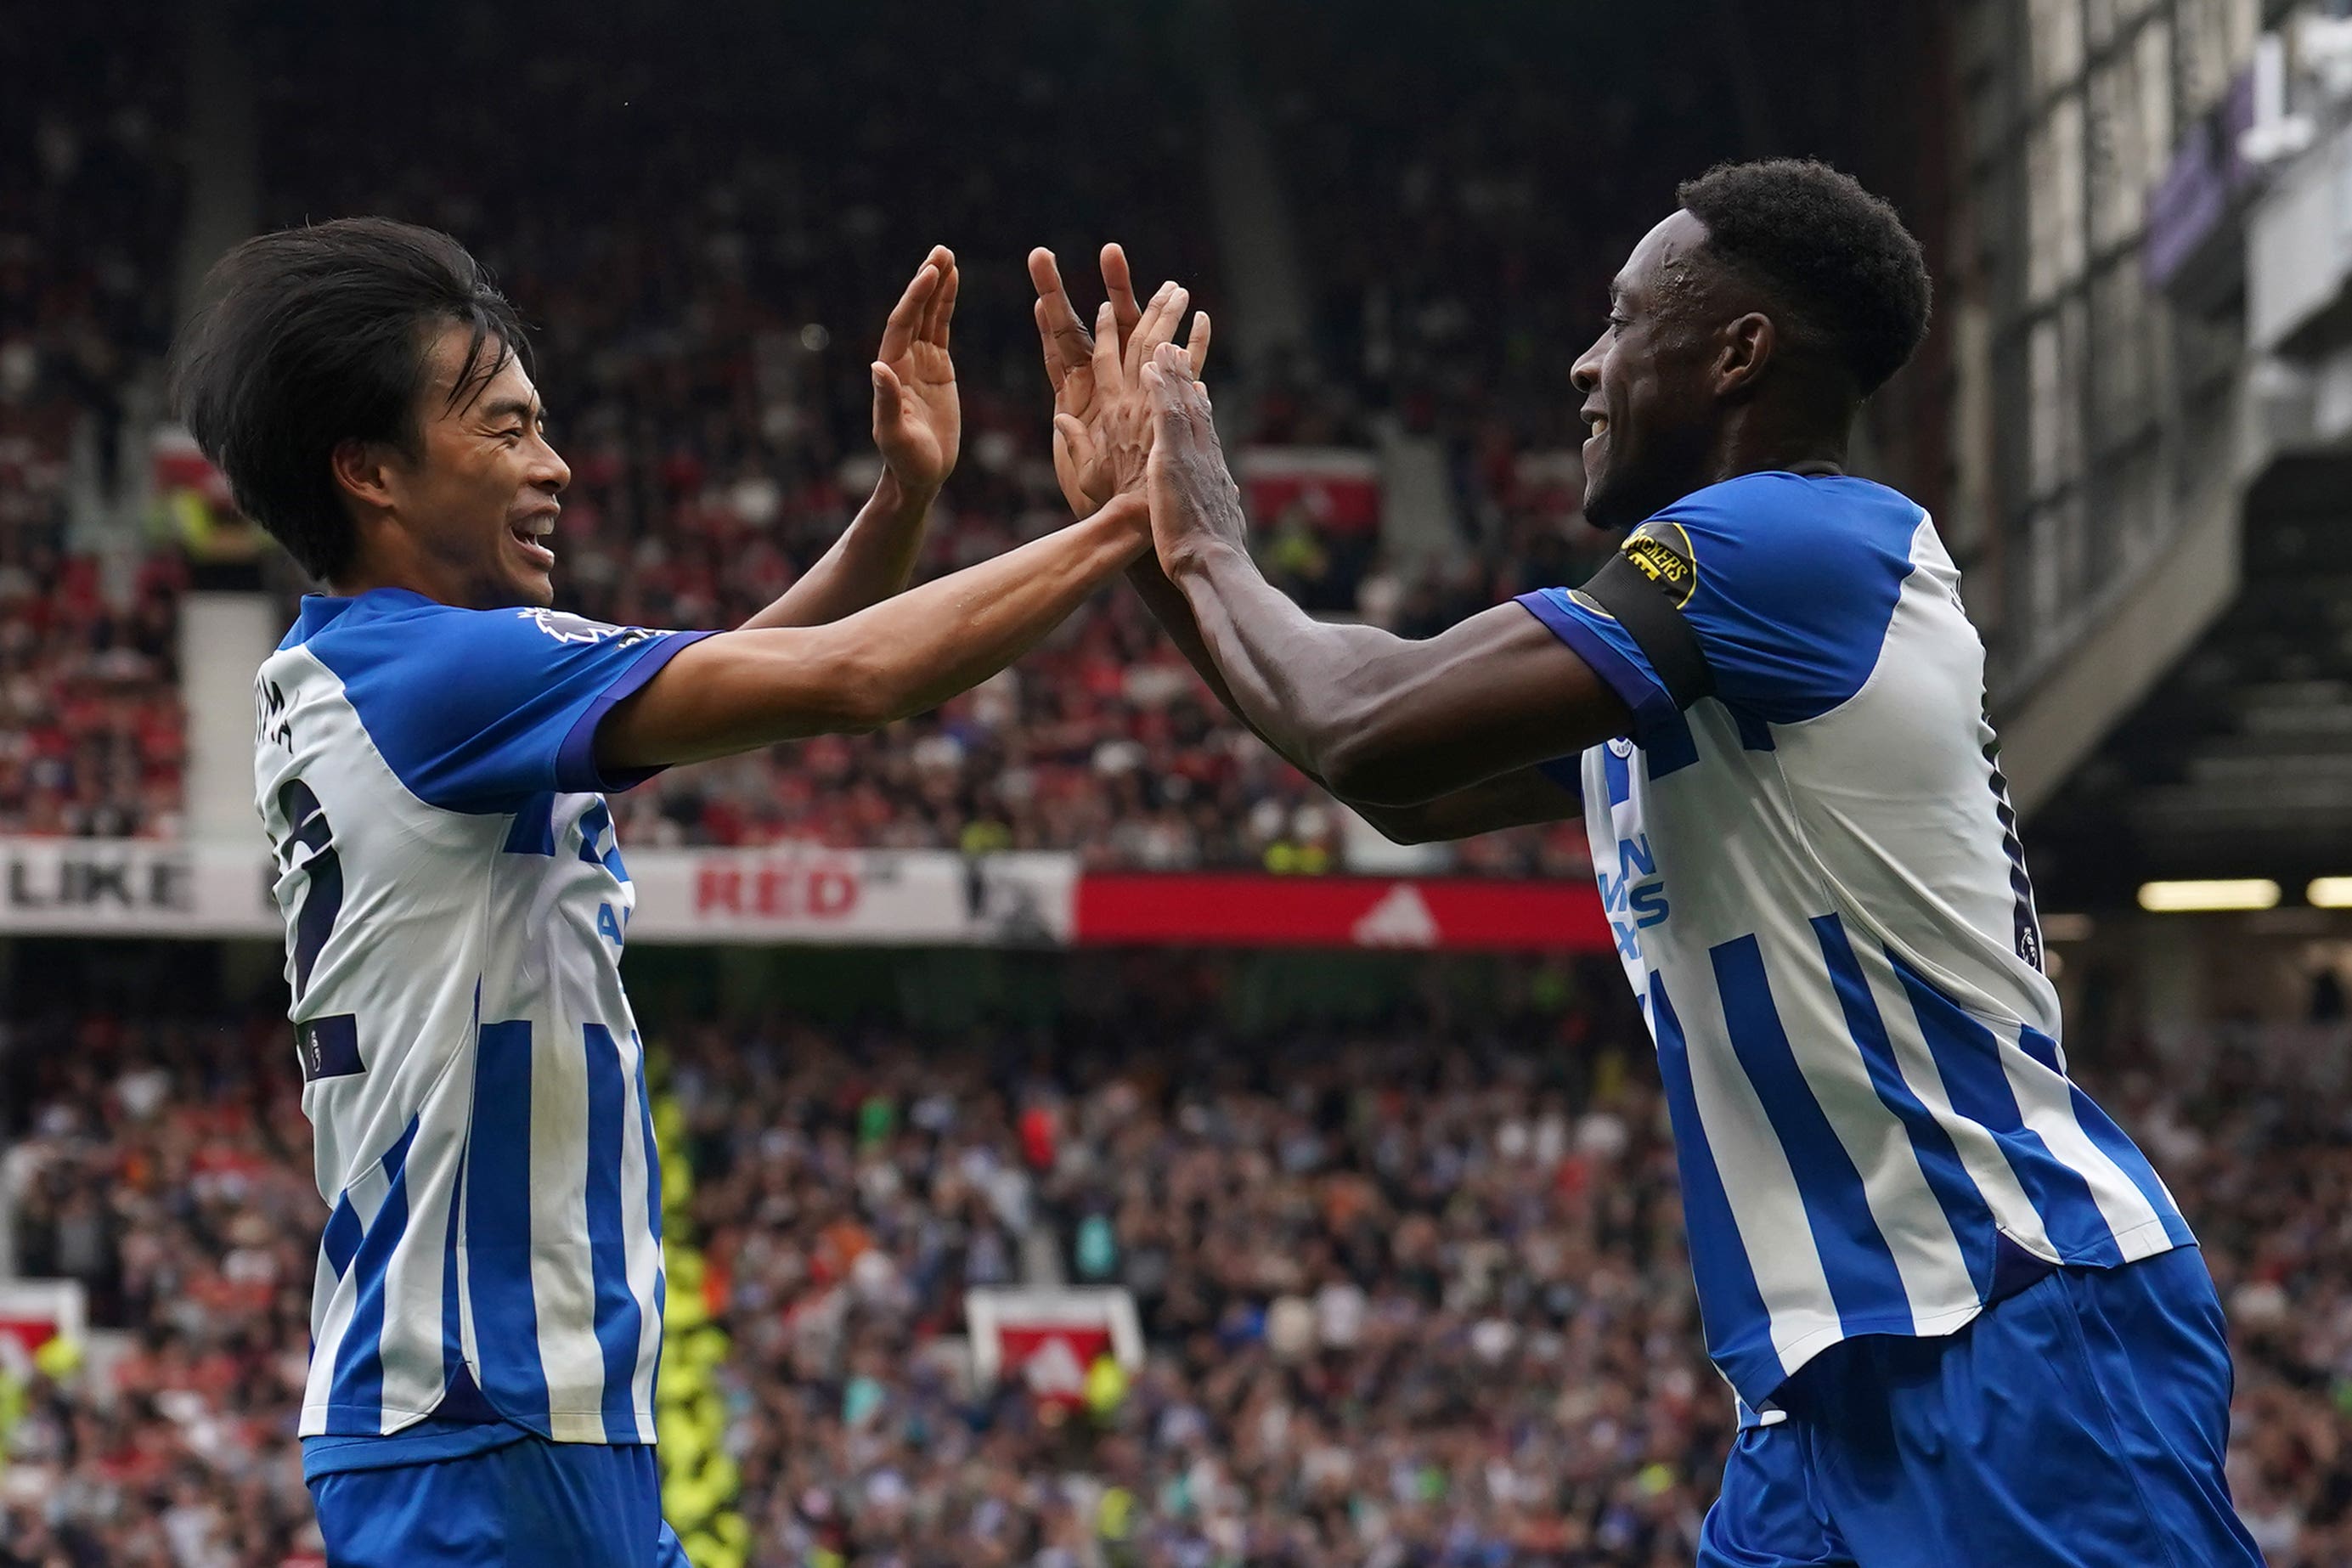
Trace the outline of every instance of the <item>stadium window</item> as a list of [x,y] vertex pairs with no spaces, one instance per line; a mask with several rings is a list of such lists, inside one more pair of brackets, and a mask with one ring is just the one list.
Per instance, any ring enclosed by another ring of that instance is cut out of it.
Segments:
[[2090,178],[2090,245],[2095,255],[2134,241],[2143,222],[2147,158],[2139,142],[2146,125],[2138,100],[2141,84],[2137,57],[2127,52],[2110,56],[2091,75],[2088,85],[2088,132],[2087,162]]
[[2137,436],[2154,417],[2154,388],[2149,373],[2150,302],[2145,289],[2137,256],[2126,252],[2112,260],[2090,283],[2090,339],[2099,346],[2092,365],[2092,432],[2094,447],[2102,453]]
[[2082,0],[2030,0],[2029,19],[2032,82],[2037,99],[2074,80],[2081,72],[2084,49]]
[[2084,264],[2084,109],[2079,91],[2060,98],[2029,133],[2027,152],[2028,259],[2029,300],[2042,302],[2081,278]]

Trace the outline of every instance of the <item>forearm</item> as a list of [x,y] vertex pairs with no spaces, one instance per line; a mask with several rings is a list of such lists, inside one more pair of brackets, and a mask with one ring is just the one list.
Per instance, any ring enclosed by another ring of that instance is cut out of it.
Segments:
[[606,768],[633,768],[705,760],[820,733],[866,731],[928,709],[997,673],[1040,640],[1100,585],[1146,549],[1139,497],[966,570],[925,584],[835,622],[813,628],[754,628],[724,634],[685,649],[641,691],[614,710],[598,731],[597,758]]
[[[1362,672],[1381,648],[1401,640],[1374,627],[1318,623],[1264,577],[1244,550],[1218,545],[1201,552],[1172,582],[1173,604],[1138,584],[1189,658],[1197,647],[1219,698],[1277,752],[1328,788],[1330,760],[1349,731],[1362,702]],[[1169,612],[1182,606],[1181,628]]]
[[1152,616],[1221,703],[1246,724],[1249,721],[1240,713],[1231,690],[1210,653],[1186,596],[1168,578],[1155,555],[1149,552],[1127,568],[1128,580]]
[[[1339,796],[1385,837],[1402,845],[1449,841],[1513,827],[1554,822],[1574,815],[1581,805],[1577,795],[1536,768],[1527,768],[1412,805],[1394,806]],[[1224,707],[1248,726],[1224,678],[1210,654],[1188,600],[1161,570],[1156,556],[1147,554],[1128,569],[1129,581],[1162,628]],[[1285,758],[1328,791],[1329,784],[1291,756]]]
[[1581,804],[1580,796],[1537,768],[1525,768],[1413,805],[1390,806],[1360,802],[1348,803],[1385,837],[1401,845],[1451,841],[1509,828],[1556,822],[1577,815]]
[[[1418,806],[1566,756],[1630,729],[1631,716],[1623,703],[1577,655],[1518,605],[1496,605],[1427,640],[1406,640],[1369,626],[1317,624],[1264,579],[1239,544],[1221,542],[1182,552],[1171,574],[1189,605],[1210,658],[1223,673],[1237,711],[1271,743],[1351,805]],[[1507,825],[1489,819],[1469,832]]]
[[908,492],[886,468],[875,491],[827,552],[775,601],[743,623],[740,629],[814,626],[828,624],[873,605],[904,590],[919,555],[934,492]]
[[884,723],[924,711],[995,675],[1040,641],[1115,574],[1149,549],[1141,497],[1123,499],[1084,520],[986,562],[900,595],[842,623],[854,637],[859,658],[883,670],[878,708]]

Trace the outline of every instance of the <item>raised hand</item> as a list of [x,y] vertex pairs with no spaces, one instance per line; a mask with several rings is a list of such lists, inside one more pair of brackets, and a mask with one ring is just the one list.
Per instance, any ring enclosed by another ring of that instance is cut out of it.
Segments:
[[1146,468],[1146,486],[1156,549],[1163,568],[1173,580],[1211,553],[1229,548],[1247,558],[1247,526],[1237,487],[1223,458],[1209,397],[1185,351],[1165,342],[1157,346],[1136,377],[1151,425]]
[[954,467],[960,448],[961,424],[960,403],[949,346],[950,325],[961,279],[955,258],[949,247],[936,246],[888,315],[872,376],[874,390],[873,434],[888,473],[909,496],[927,498],[940,489]]
[[[1161,342],[1172,342],[1191,296],[1173,283],[1164,284],[1147,305],[1138,305],[1124,250],[1115,244],[1104,247],[1101,264],[1108,299],[1090,334],[1062,284],[1054,255],[1041,247],[1030,253],[1029,267],[1038,295],[1034,311],[1048,376],[1055,394],[1054,458],[1057,479],[1074,513],[1086,516],[1117,493],[1140,488],[1150,425],[1139,378],[1143,363]],[[1213,326],[1204,311],[1194,317],[1186,346],[1195,373],[1205,362]]]

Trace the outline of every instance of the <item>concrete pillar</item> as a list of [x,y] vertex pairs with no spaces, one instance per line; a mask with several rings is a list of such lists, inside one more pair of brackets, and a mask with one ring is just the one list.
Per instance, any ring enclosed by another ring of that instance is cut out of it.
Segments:
[[284,632],[271,598],[261,593],[194,590],[182,598],[179,626],[179,658],[189,747],[184,805],[184,834],[191,842],[258,841],[262,832],[254,805],[254,677]]

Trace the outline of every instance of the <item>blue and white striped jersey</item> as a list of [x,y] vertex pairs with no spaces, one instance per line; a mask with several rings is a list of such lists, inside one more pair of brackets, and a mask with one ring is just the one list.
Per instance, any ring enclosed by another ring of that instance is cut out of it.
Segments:
[[1621,957],[1654,1033],[1676,1140],[1690,1248],[1709,1352],[1754,1421],[1783,1380],[1824,1348],[1856,1334],[1948,1334],[2053,1265],[2114,1266],[2193,1242],[2175,1204],[2141,1152],[2066,1075],[2057,996],[2042,970],[2039,925],[1983,700],[1984,652],[1958,597],[1958,574],[1922,509],[1893,490],[1855,478],[1753,473],[1696,492],[1633,531],[1623,550],[1676,607],[1713,674],[1713,691],[1679,710],[1640,640],[1584,592],[1548,589],[1519,601],[1587,661],[1633,710],[1633,735],[1588,751],[1580,767],[1592,858]]
[[307,1438],[382,1437],[457,1424],[518,1426],[562,1442],[649,1444],[663,1305],[659,1178],[638,1037],[617,965],[634,898],[603,792],[641,780],[600,776],[592,754],[598,720],[699,634],[610,627],[541,609],[475,612],[383,588],[352,598],[305,597],[298,623],[258,673],[256,779],[289,935],[288,975],[326,1221],[312,1307],[313,1355],[299,1431]]

